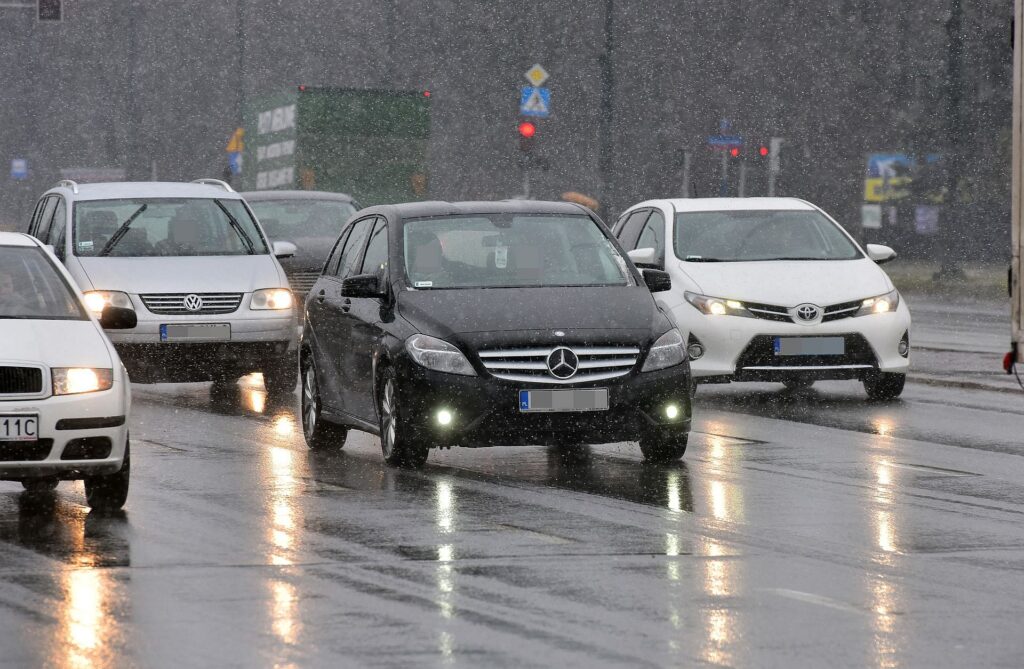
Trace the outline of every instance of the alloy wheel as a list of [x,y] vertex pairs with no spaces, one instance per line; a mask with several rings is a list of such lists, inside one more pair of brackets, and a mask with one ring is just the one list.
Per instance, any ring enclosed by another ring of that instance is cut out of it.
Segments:
[[395,401],[394,383],[392,379],[388,378],[385,385],[381,402],[381,437],[383,454],[385,458],[390,458],[394,450],[397,429],[396,425],[397,421]]
[[315,369],[311,362],[305,370],[303,385],[302,402],[302,413],[303,427],[307,437],[313,435],[318,418],[318,393],[317,389]]

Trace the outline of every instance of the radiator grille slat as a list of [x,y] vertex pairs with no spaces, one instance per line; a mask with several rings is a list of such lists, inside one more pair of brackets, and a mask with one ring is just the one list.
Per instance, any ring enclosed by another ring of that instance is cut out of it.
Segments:
[[[609,346],[605,347],[558,345],[540,348],[495,349],[478,351],[478,355],[485,368],[496,378],[517,382],[551,384],[574,384],[601,381],[628,375],[636,365],[640,355],[640,348]],[[578,363],[577,372],[567,379],[559,378],[550,373],[547,362],[548,356],[557,349],[565,347],[577,356]]]
[[9,366],[0,366],[0,395],[19,395],[38,394],[42,392],[43,388],[42,370],[38,368]]

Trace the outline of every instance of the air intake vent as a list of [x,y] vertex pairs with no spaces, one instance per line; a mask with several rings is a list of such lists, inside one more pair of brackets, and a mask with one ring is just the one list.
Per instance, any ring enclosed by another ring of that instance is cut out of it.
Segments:
[[0,370],[0,395],[30,395],[41,394],[43,387],[42,370],[38,368],[24,367],[2,366]]

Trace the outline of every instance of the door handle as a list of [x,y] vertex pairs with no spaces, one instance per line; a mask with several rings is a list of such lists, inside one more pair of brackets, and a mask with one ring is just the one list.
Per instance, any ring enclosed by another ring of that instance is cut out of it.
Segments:
[[325,290],[321,289],[318,294],[316,299],[319,303],[323,303],[325,300]]
[[346,313],[350,311],[352,302],[350,298],[346,298],[342,304],[341,311]]

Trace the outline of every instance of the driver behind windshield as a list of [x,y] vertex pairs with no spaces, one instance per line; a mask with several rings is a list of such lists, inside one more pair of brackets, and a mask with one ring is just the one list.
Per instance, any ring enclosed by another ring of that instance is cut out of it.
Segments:
[[198,212],[191,208],[183,207],[168,223],[166,239],[156,243],[155,250],[158,255],[185,255],[194,254],[202,250],[203,224],[199,217]]

